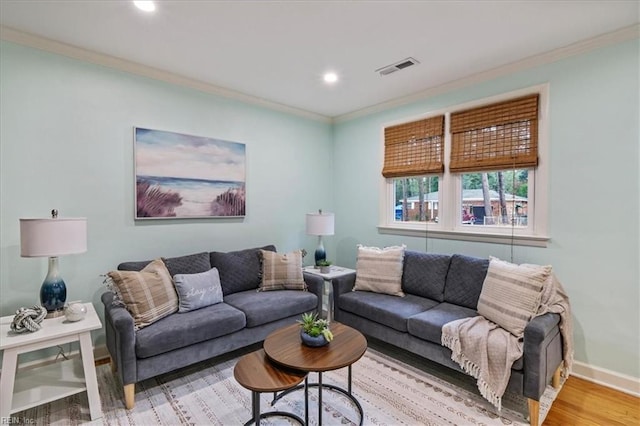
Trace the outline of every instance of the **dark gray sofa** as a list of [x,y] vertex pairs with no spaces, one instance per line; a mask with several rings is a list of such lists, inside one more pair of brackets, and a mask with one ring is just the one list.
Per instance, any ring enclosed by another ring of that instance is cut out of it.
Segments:
[[[458,371],[463,371],[451,358],[451,351],[441,344],[442,326],[448,322],[463,318],[477,316],[477,305],[490,260],[460,255],[429,254],[415,251],[405,251],[402,286],[405,296],[401,297],[363,291],[352,291],[355,283],[356,273],[332,280],[336,320],[357,329],[365,334]],[[535,424],[538,418],[539,402],[547,384],[551,381],[557,388],[562,360],[562,339],[559,327],[560,315],[549,313],[531,319],[524,332],[524,355],[514,363],[507,390],[528,397],[531,423]]]
[[[303,274],[309,291],[286,290],[258,292],[261,268],[260,249],[276,251],[274,245],[225,253],[221,252],[201,253],[179,257],[163,259],[171,275],[201,273],[214,267],[218,268],[224,298],[223,302],[185,313],[174,313],[138,331],[134,331],[134,320],[126,308],[114,302],[114,294],[108,291],[101,296],[105,311],[105,326],[107,347],[111,357],[112,370],[118,374],[124,387],[125,406],[129,409],[133,408],[135,399],[135,383],[168,372],[262,341],[273,331],[293,323],[305,312],[314,311],[321,312],[324,281],[320,277]],[[124,262],[117,266],[119,270],[142,270],[150,261],[135,262]]]

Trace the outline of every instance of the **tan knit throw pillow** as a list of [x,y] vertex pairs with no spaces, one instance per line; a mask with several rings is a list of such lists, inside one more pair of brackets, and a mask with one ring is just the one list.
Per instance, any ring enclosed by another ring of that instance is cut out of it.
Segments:
[[112,280],[120,298],[133,317],[135,330],[139,330],[168,315],[178,311],[178,297],[171,277],[165,265],[161,259],[156,259],[140,271],[112,271],[107,274]]
[[487,319],[497,324],[517,337],[523,337],[524,329],[530,320],[537,312],[540,302],[542,291],[546,281],[550,276],[552,270],[551,266],[543,266],[527,264],[517,265],[491,257],[489,265],[477,306],[478,313]]
[[356,268],[356,279],[353,291],[360,290],[393,295],[398,296],[404,296],[401,285],[402,281],[403,266],[404,254],[406,247],[405,245],[388,247],[382,249],[375,247],[366,247],[362,245],[358,245],[358,250]]

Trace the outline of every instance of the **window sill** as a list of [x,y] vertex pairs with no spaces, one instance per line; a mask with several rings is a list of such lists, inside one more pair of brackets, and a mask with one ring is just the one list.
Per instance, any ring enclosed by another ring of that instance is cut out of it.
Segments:
[[431,229],[402,226],[378,225],[378,232],[382,234],[401,235],[415,237],[425,237],[441,239],[480,242],[523,246],[542,247],[547,247],[550,237],[546,236],[530,235],[481,232],[475,232],[464,230],[453,230]]

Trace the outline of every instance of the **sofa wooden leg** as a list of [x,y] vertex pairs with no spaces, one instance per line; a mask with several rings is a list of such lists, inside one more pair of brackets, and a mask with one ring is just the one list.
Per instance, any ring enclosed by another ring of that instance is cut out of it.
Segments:
[[561,364],[554,373],[552,379],[552,385],[555,389],[559,389],[560,385],[561,372],[561,368],[562,364]]
[[126,409],[133,409],[135,402],[135,384],[128,384],[124,386],[124,390],[125,404]]
[[528,404],[530,421],[530,426],[539,426],[539,401],[534,400],[529,398],[528,400]]
[[112,358],[110,358],[110,365],[112,374],[115,374],[117,371],[117,362]]

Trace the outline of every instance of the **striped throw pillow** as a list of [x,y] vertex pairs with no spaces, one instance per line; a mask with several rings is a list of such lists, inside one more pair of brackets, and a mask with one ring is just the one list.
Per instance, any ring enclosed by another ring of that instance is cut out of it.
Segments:
[[356,291],[360,290],[386,294],[403,297],[402,284],[403,263],[406,246],[392,246],[381,249],[376,247],[367,247],[362,245],[358,245],[358,250],[356,266],[356,280],[353,290]]
[[538,310],[543,288],[552,271],[551,266],[543,266],[527,264],[517,265],[491,257],[488,269],[479,299],[477,310],[480,315],[497,324],[517,337],[523,337],[525,327]]
[[300,249],[289,253],[282,254],[270,251],[261,250],[262,258],[262,273],[260,291],[283,290],[287,289],[292,290],[308,290],[304,280],[302,268],[302,255]]
[[107,274],[112,280],[119,297],[134,319],[134,329],[139,330],[173,313],[178,311],[178,297],[171,277],[165,265],[161,259],[155,259],[140,271],[112,271]]

